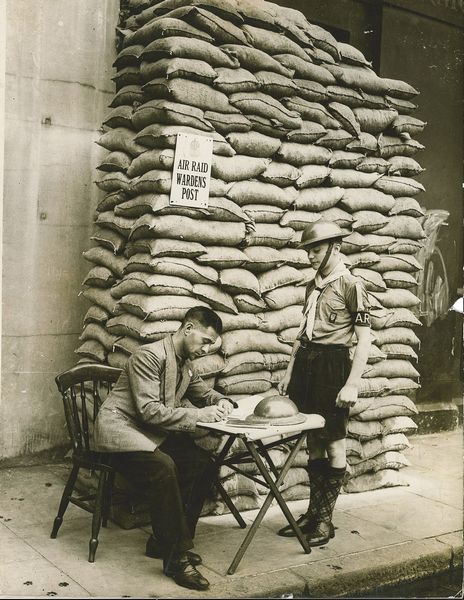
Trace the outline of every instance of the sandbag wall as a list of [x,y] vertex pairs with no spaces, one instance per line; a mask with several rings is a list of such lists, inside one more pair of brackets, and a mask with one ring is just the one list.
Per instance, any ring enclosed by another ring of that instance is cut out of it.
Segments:
[[[115,62],[115,93],[99,144],[107,150],[97,184],[104,194],[97,208],[95,246],[83,254],[93,265],[85,281],[82,293],[91,303],[77,353],[81,358],[122,366],[135,348],[175,331],[189,307],[204,304],[219,312],[224,324],[221,351],[198,360],[199,371],[219,390],[237,399],[249,394],[272,394],[286,367],[301,317],[306,283],[314,276],[305,252],[296,248],[305,225],[322,218],[335,222],[349,233],[342,246],[345,263],[368,287],[372,307],[373,344],[358,403],[350,418],[348,448],[351,477],[344,490],[359,491],[403,483],[397,470],[408,463],[402,452],[409,444],[405,434],[414,432],[414,393],[419,386],[416,365],[419,341],[413,328],[419,325],[416,275],[421,267],[414,256],[423,244],[422,209],[415,197],[425,189],[415,178],[423,170],[413,156],[424,147],[416,139],[426,124],[413,116],[417,91],[405,82],[378,77],[361,52],[307,21],[300,12],[257,0],[166,0],[162,2],[131,0],[127,17],[121,25],[122,47]],[[214,138],[209,208],[204,210],[169,206],[169,197],[176,136],[180,131]],[[304,450],[289,474],[288,498],[308,497]],[[261,491],[254,487],[238,493],[256,503]],[[222,440],[207,439],[199,442],[216,451]],[[285,457],[288,447],[274,450],[277,463]],[[241,489],[241,481],[231,479],[230,488]]]

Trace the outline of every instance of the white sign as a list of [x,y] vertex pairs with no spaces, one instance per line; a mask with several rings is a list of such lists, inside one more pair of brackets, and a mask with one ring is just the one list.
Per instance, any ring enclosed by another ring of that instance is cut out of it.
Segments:
[[175,153],[170,200],[170,204],[199,208],[208,208],[213,142],[212,138],[197,135],[178,133]]

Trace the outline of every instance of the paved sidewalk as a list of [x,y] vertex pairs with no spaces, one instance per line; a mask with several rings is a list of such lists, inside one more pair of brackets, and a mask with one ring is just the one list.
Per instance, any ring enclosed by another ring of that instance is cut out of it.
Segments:
[[[100,541],[95,564],[86,562],[91,516],[74,506],[69,507],[57,539],[51,541],[49,534],[63,488],[60,464],[0,470],[0,596],[68,596],[208,598],[277,597],[282,595],[332,597],[362,593],[380,586],[445,570],[462,564],[462,430],[411,438],[414,448],[407,453],[414,466],[404,471],[411,486],[340,496],[335,515],[336,537],[327,546],[313,549],[311,555],[305,555],[296,540],[277,537],[276,530],[285,523],[278,507],[272,507],[234,576],[226,576],[226,570],[245,534],[230,515],[202,518],[196,538],[196,550],[203,556],[204,566],[200,568],[211,583],[210,591],[199,593],[181,588],[161,573],[161,561],[147,558],[143,554],[148,528],[124,531],[111,523],[100,533]],[[296,516],[305,509],[306,501],[289,503]],[[247,522],[251,522],[254,512],[243,513]]]

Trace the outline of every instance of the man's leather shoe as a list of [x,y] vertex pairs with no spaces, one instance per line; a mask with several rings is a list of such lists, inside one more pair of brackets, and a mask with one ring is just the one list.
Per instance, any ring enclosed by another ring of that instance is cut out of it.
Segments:
[[182,553],[167,565],[165,560],[163,563],[163,570],[166,575],[174,579],[175,582],[180,586],[191,589],[202,591],[209,589],[209,583],[207,579],[203,577],[199,571],[192,565],[186,553]]
[[[146,546],[146,553],[145,553],[147,557],[161,559],[164,554],[162,546],[158,540],[152,536],[150,536],[147,541]],[[197,566],[202,564],[202,559],[200,555],[194,552],[190,551],[186,551],[186,555],[187,555],[192,565]]]
[[[316,526],[316,522],[314,518],[307,513],[301,515],[296,521],[300,528],[303,534],[307,535],[311,534],[314,530]],[[289,524],[282,528],[278,531],[278,535],[284,537],[296,537],[295,531],[293,529],[290,524]]]
[[320,522],[316,527],[306,538],[309,546],[321,546],[327,544],[335,535],[334,527],[332,523]]

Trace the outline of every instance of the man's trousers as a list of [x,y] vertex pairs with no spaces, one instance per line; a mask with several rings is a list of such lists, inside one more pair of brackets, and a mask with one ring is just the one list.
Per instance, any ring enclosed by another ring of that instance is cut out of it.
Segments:
[[184,552],[192,548],[196,525],[205,499],[211,487],[215,474],[215,469],[209,454],[195,444],[189,434],[172,432],[162,444],[153,452],[141,451],[114,454],[114,467],[148,500],[153,532],[165,550],[166,556],[174,552]]

